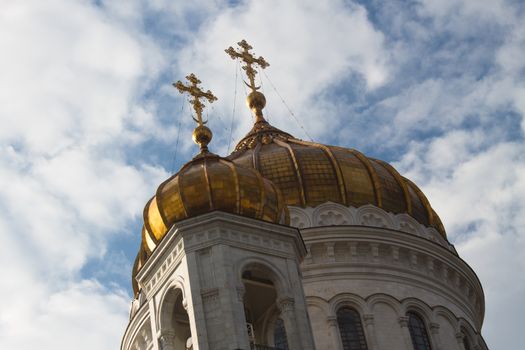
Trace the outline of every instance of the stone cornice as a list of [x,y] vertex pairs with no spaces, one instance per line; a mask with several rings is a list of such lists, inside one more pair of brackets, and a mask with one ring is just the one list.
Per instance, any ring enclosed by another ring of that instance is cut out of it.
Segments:
[[453,252],[456,253],[455,248],[434,227],[427,227],[421,224],[408,214],[393,214],[371,204],[365,205],[358,208],[350,206],[348,207],[336,203],[329,202],[318,205],[314,208],[310,207],[302,208],[301,207],[289,206],[290,218],[290,225],[302,229],[314,227],[335,226],[343,226],[352,225],[385,228],[401,231],[421,237],[439,244]]
[[354,278],[399,281],[424,288],[431,291],[437,291],[459,305],[470,305],[464,311],[478,321],[480,327],[484,314],[484,295],[480,282],[473,270],[453,252],[441,245],[427,239],[408,233],[389,229],[363,226],[330,226],[302,229],[301,232],[309,251],[302,265],[304,280],[313,279],[321,280],[344,279],[343,274]]
[[135,314],[131,317],[121,342],[121,349],[129,349],[131,343],[137,336],[144,325],[149,319],[149,309],[146,304],[143,304]]
[[187,253],[201,249],[205,249],[217,244],[237,245],[244,249],[289,258],[298,256],[302,259],[307,253],[306,247],[297,228],[269,223],[222,212],[216,211],[182,221],[173,226],[138,273],[137,280],[145,293],[147,300],[155,292],[169,274],[180,262]]

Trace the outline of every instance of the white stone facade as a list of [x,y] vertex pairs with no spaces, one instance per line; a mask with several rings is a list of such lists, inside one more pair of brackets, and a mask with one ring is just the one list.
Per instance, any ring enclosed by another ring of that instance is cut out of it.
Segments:
[[407,312],[414,311],[424,319],[433,350],[464,350],[463,336],[467,336],[472,349],[487,349],[480,332],[484,314],[484,296],[478,278],[469,266],[457,256],[453,247],[434,229],[424,227],[407,215],[394,215],[370,205],[359,208],[348,208],[332,203],[327,203],[314,208],[290,208],[291,223],[301,227],[301,233],[309,252],[302,265],[303,283],[317,349],[330,350],[343,350],[336,318],[336,310],[342,306],[350,306],[360,314],[369,350],[404,350],[413,349],[407,325]]
[[371,205],[353,209],[327,202],[315,208],[290,208],[291,224],[297,228],[271,224],[224,213],[215,212],[181,222],[167,235],[139,273],[137,278],[142,289],[140,298],[133,303],[130,324],[124,336],[121,349],[185,350],[185,344],[174,331],[174,312],[177,301],[187,310],[194,349],[250,349],[243,304],[258,285],[255,281],[246,289],[243,272],[248,270],[269,278],[275,288],[275,302],[255,324],[259,343],[272,344],[272,326],[279,315],[284,320],[289,349],[343,350],[336,314],[339,307],[348,306],[359,312],[368,350],[413,350],[408,325],[407,312],[415,312],[424,320],[433,350],[465,350],[463,338],[467,336],[471,349],[487,350],[480,332],[484,314],[484,297],[480,283],[472,269],[457,256],[454,248],[435,229],[424,227],[408,215],[393,215]]
[[[187,339],[177,338],[177,328],[188,331],[177,325],[177,316],[173,314],[179,300],[187,313],[193,344],[192,350],[214,350],[249,349],[250,345],[246,327],[246,317],[244,309],[245,286],[243,274],[248,272],[264,276],[271,282],[275,291],[274,313],[279,314],[285,324],[289,346],[294,349],[314,350],[314,346],[300,274],[300,263],[307,252],[297,228],[272,224],[220,212],[214,212],[183,221],[169,232],[138,274],[137,279],[142,289],[140,300],[133,309],[130,324],[124,336],[121,349],[185,350]],[[263,342],[273,334],[264,334],[264,327],[258,323],[253,325],[258,328],[258,340]],[[152,337],[143,338],[140,330],[147,326]],[[272,314],[267,314],[264,319],[272,321]]]

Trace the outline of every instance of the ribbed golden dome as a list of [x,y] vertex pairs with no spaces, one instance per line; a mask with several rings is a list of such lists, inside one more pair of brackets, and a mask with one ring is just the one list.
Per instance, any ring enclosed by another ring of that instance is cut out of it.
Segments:
[[314,207],[328,201],[354,207],[371,204],[395,214],[406,213],[424,225],[434,227],[446,238],[445,230],[439,218],[433,210],[424,194],[414,183],[400,175],[392,166],[385,162],[367,157],[355,150],[298,140],[289,134],[270,125],[264,120],[256,123],[252,130],[238,143],[235,150],[228,158],[235,163],[258,170],[262,176],[272,181],[281,191],[287,205],[305,207]]
[[287,210],[279,190],[272,182],[264,178],[256,170],[237,165],[229,160],[210,153],[205,153],[199,155],[183,167],[179,172],[162,183],[158,188],[156,194],[147,204],[144,211],[143,249],[149,254],[156,246],[175,222],[209,212],[217,210],[275,223],[286,223],[288,219]]

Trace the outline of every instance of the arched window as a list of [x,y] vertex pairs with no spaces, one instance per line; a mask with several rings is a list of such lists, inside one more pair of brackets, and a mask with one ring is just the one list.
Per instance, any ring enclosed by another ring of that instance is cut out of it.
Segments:
[[407,315],[409,318],[408,326],[413,345],[414,350],[431,350],[430,342],[426,328],[423,319],[417,314],[412,312],[408,312]]
[[285,327],[284,328],[284,323],[282,319],[278,318],[275,323],[274,332],[274,346],[276,350],[289,350],[288,346]]
[[354,309],[347,307],[342,307],[337,312],[337,321],[341,337],[343,348],[345,350],[367,350],[367,345],[359,313]]

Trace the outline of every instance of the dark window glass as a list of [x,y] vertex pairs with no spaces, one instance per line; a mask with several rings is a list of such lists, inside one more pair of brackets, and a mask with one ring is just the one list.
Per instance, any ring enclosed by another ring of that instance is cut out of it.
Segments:
[[276,321],[274,331],[274,346],[276,350],[288,350],[288,346],[285,327],[284,328],[284,323],[282,319],[278,318]]
[[424,322],[421,317],[414,313],[410,312],[406,314],[409,318],[409,322],[408,325],[413,345],[414,350],[431,350],[430,342],[429,339]]
[[339,328],[340,333],[343,347],[344,350],[367,350],[367,346],[365,337],[360,317],[357,311],[351,308],[343,307],[337,311],[337,321]]

